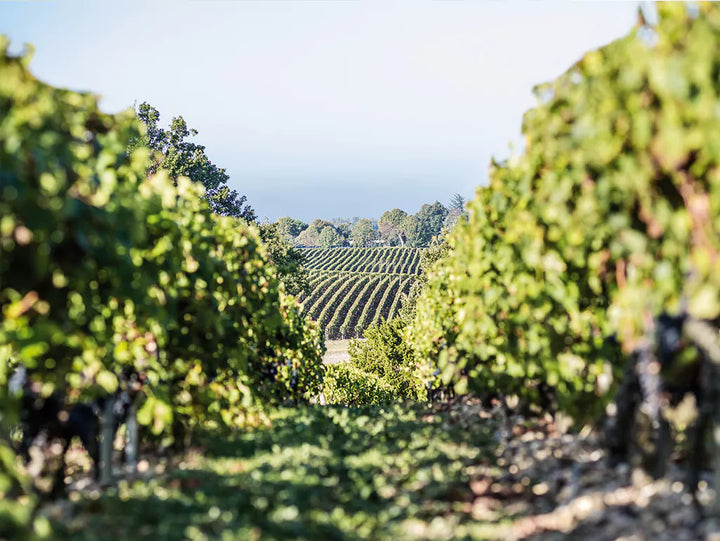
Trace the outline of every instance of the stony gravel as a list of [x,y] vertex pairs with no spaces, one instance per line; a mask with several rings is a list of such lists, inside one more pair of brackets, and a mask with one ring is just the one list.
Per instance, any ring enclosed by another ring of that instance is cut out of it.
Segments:
[[501,523],[509,516],[514,517],[498,530],[497,538],[544,540],[580,539],[588,541],[622,540],[685,541],[697,540],[720,541],[720,518],[709,517],[709,504],[715,499],[706,482],[701,482],[699,509],[683,482],[683,465],[671,464],[665,478],[655,480],[626,464],[611,467],[608,463],[600,434],[587,428],[578,434],[566,433],[559,429],[551,417],[528,419],[518,416],[505,416],[498,407],[489,411],[468,401],[448,406],[455,411],[458,422],[469,423],[482,419],[497,424],[497,466],[480,473],[470,486],[477,497],[471,505],[471,513],[479,520],[496,520]]

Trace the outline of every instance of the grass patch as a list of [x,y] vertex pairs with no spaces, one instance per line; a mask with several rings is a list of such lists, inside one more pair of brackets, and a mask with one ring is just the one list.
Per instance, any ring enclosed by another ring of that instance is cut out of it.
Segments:
[[479,423],[461,427],[446,414],[418,406],[394,405],[362,408],[324,407],[314,406],[280,409],[272,414],[273,427],[225,436],[205,435],[202,448],[165,476],[130,484],[124,483],[96,498],[82,494],[72,520],[55,525],[57,533],[64,538],[90,540],[107,538],[156,539],[374,539],[421,537],[487,537],[491,525],[473,520],[466,509],[473,496],[469,483],[478,468],[494,467],[493,446],[490,430]]

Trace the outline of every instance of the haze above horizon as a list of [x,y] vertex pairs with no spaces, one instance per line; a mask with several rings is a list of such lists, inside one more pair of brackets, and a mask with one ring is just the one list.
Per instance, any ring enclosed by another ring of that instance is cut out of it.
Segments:
[[110,4],[74,1],[59,3],[0,3],[0,33],[11,37],[11,51],[20,52],[27,41],[37,48],[30,68],[37,77],[51,84],[101,94],[101,109],[112,113],[146,100],[160,111],[162,125],[179,115],[200,132],[195,141],[206,146],[210,160],[229,171],[231,187],[246,195],[260,219],[291,216],[302,220],[361,217],[378,218],[383,211],[397,207],[414,214],[422,204],[438,200],[446,204],[453,192],[472,199],[476,187],[487,183],[487,170],[491,157],[508,158],[511,143],[520,151],[522,114],[534,105],[532,86],[556,78],[587,51],[603,45],[627,33],[635,22],[638,3],[405,2],[168,2]]

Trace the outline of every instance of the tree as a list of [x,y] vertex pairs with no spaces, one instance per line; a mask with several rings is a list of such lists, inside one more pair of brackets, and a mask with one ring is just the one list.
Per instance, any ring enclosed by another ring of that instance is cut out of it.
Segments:
[[416,305],[419,298],[428,282],[428,272],[436,262],[447,257],[450,252],[450,247],[445,237],[441,242],[421,251],[420,255],[419,276],[413,282],[407,295],[403,295],[402,302],[398,317],[409,324],[414,320],[416,313]]
[[296,237],[295,242],[297,246],[304,247],[312,247],[319,246],[319,232],[309,227],[304,230]]
[[296,237],[296,244],[302,246],[320,246],[320,237],[321,233],[326,227],[330,227],[331,229],[336,230],[330,222],[319,219],[315,219]]
[[417,245],[430,245],[434,238],[439,236],[442,231],[443,225],[448,214],[448,209],[437,201],[432,204],[424,204],[416,215],[418,223],[418,232],[416,240]]
[[463,211],[467,201],[463,196],[458,193],[456,193],[451,196],[450,202],[448,208],[450,210],[457,209]]
[[206,192],[205,196],[215,214],[240,218],[250,222],[255,220],[255,214],[252,208],[246,204],[246,196],[240,196],[236,190],[232,190],[226,185],[229,177],[224,169],[218,167],[210,161],[205,152],[205,147],[185,140],[198,134],[197,130],[189,128],[182,116],[173,118],[169,131],[158,126],[160,116],[159,111],[144,101],[136,111],[138,119],[145,125],[146,134],[133,142],[130,149],[146,146],[156,153],[147,171],[148,177],[160,170],[166,170],[174,182],[180,176],[187,176],[193,181],[204,185]]
[[386,243],[392,245],[400,244],[404,247],[405,239],[403,228],[403,222],[407,216],[407,213],[400,209],[397,208],[384,212],[379,221],[378,226],[380,238]]
[[294,247],[291,241],[287,239],[278,221],[277,223],[266,223],[258,225],[261,238],[267,249],[270,261],[277,267],[277,275],[279,280],[284,283],[286,292],[296,296],[303,292],[307,292],[309,285],[307,271],[304,267],[304,256],[301,250]]
[[328,248],[332,247],[341,246],[343,242],[342,236],[339,233],[333,226],[329,225],[322,229],[319,236],[319,245],[324,248]]
[[352,224],[346,221],[342,221],[334,220],[333,223],[337,231],[340,235],[342,239],[341,246],[348,246],[352,230]]
[[351,340],[348,347],[350,358],[349,365],[366,374],[373,374],[392,388],[396,399],[426,400],[426,391],[424,383],[417,375],[417,362],[411,344],[405,339],[407,322],[399,318],[388,321],[381,320],[364,331],[363,336],[364,340]]
[[415,215],[407,215],[403,220],[401,225],[403,234],[408,244],[412,246],[422,246],[422,239],[421,224]]
[[380,224],[384,223],[388,223],[397,226],[401,226],[403,221],[407,215],[407,213],[399,208],[397,208],[384,212],[379,221]]
[[448,213],[443,224],[443,230],[447,232],[451,231],[457,224],[460,219],[467,219],[467,211],[464,209],[467,202],[463,196],[458,193],[454,193],[451,197],[448,209]]
[[373,226],[373,222],[368,219],[359,219],[353,226],[351,234],[351,238],[353,246],[358,247],[364,247],[371,246],[377,237],[377,234]]
[[452,231],[457,224],[461,219],[467,220],[467,212],[462,209],[458,208],[451,208],[448,213],[444,221],[443,226],[443,231]]
[[294,243],[299,234],[308,227],[308,224],[296,219],[289,217],[281,217],[276,222],[278,231],[285,239]]

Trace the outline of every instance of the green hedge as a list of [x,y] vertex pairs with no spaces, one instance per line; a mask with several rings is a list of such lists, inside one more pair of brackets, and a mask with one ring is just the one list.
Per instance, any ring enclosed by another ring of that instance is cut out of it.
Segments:
[[328,404],[335,404],[353,406],[361,406],[396,401],[397,397],[394,388],[382,378],[374,374],[365,372],[347,362],[326,366],[324,378],[324,394]]
[[406,338],[406,322],[400,318],[388,321],[382,320],[378,323],[371,326],[363,333],[364,340],[351,340],[348,349],[350,356],[350,363],[361,372],[372,374],[379,378],[393,389],[394,400],[404,400],[409,399],[423,401],[427,399],[427,392],[425,380],[419,376],[418,367],[413,348]]
[[583,57],[556,81],[536,87],[538,106],[524,116],[525,152],[502,163],[492,163],[490,186],[479,189],[469,208],[469,222],[459,224],[449,240],[451,254],[434,268],[420,301],[411,333],[420,355],[438,362],[445,380],[482,393],[496,390],[534,398],[535,382],[546,382],[555,389],[562,408],[579,418],[591,418],[603,407],[624,360],[620,350],[608,338],[615,333],[625,352],[630,352],[650,329],[652,317],[663,311],[678,312],[683,298],[688,301],[689,312],[696,317],[717,318],[720,310],[720,118],[717,113],[720,93],[720,9],[710,3],[688,8],[683,4],[658,3],[659,21],[655,28],[639,24],[629,35]]

